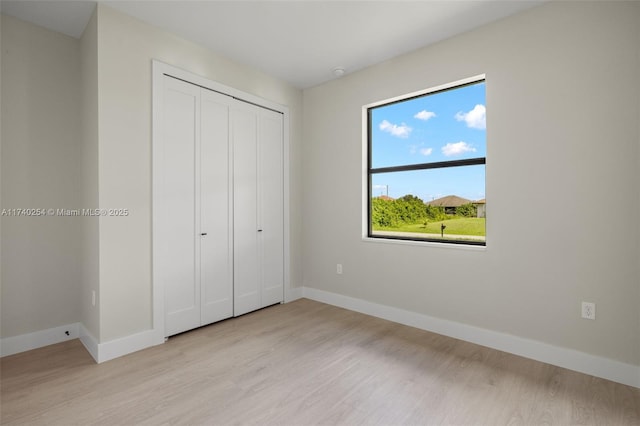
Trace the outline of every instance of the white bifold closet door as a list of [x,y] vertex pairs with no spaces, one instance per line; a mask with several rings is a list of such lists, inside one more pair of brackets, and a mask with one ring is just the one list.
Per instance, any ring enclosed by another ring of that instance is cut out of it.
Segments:
[[172,335],[283,301],[284,262],[283,215],[283,140],[282,115],[165,75],[163,98],[163,128],[157,149],[161,150],[160,160],[154,171],[154,197],[160,197],[154,204],[160,211],[158,223],[154,223],[154,238],[159,239],[160,276],[153,277],[162,281],[165,293],[165,336]]
[[234,315],[239,315],[283,301],[283,266],[284,260],[283,217],[283,137],[282,114],[242,102],[234,104],[231,114],[231,128],[233,152],[234,246]]
[[165,334],[169,336],[233,316],[233,278],[231,196],[231,178],[229,164],[229,102],[231,98],[170,77],[164,77],[165,82],[164,103],[164,132],[162,143],[164,149],[162,179],[164,190],[164,218],[162,222],[164,239],[165,305]]

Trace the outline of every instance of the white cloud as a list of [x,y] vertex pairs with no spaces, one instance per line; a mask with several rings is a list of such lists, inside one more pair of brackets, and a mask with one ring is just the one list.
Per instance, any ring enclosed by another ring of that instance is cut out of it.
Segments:
[[465,121],[468,127],[482,130],[486,128],[486,109],[484,105],[477,104],[471,111],[465,113],[463,112],[458,112],[455,117],[457,121]]
[[421,150],[420,148],[420,153],[425,156],[427,156],[431,154],[433,150],[432,148],[422,148]]
[[412,128],[403,123],[400,125],[393,124],[386,120],[383,120],[379,126],[380,130],[387,132],[394,136],[401,138],[408,138],[412,130]]
[[429,120],[429,119],[434,117],[437,115],[433,112],[427,111],[425,110],[423,110],[414,115],[414,118],[419,119],[425,121]]
[[445,156],[449,156],[460,155],[467,152],[475,152],[476,149],[467,143],[462,141],[455,143],[449,143],[442,147],[442,152]]

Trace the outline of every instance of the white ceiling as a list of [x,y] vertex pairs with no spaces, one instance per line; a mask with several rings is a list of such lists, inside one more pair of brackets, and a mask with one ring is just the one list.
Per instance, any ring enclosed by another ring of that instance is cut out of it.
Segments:
[[[319,1],[309,0],[287,1],[157,1],[139,0],[135,1],[100,1],[108,6],[196,42],[235,61],[249,65],[288,82],[299,88],[308,88],[334,78],[333,68],[342,67],[349,73],[400,55],[527,9],[546,0],[514,0],[506,1],[484,0],[462,1],[457,0],[439,1],[432,0],[412,1]],[[0,2],[1,12],[77,38],[80,37],[96,3],[92,1],[4,1]]]

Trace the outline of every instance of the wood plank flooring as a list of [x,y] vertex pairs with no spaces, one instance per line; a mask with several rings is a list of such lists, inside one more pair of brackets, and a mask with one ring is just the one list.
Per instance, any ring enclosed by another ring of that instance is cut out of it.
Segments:
[[169,424],[209,425],[246,424],[275,425],[398,425],[402,424],[421,425],[640,425],[640,389],[623,385],[313,301],[304,299],[283,305],[279,305],[173,337],[167,343],[97,365],[77,339],[1,359],[1,394],[0,419],[2,424],[98,425]]

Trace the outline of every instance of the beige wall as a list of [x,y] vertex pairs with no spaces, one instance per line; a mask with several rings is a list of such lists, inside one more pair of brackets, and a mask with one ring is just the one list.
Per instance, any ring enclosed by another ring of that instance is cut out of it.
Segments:
[[[75,209],[80,207],[79,104],[80,97],[79,78],[79,44],[78,40],[31,25],[14,18],[2,15],[2,166],[2,208],[60,208]],[[76,322],[80,320],[80,273],[77,259],[80,253],[80,230],[77,217],[4,217],[2,221],[2,276],[1,337],[10,337]]]
[[[639,51],[640,3],[553,2],[304,92],[304,285],[428,315],[530,339],[640,366],[640,230],[638,225],[640,168],[639,157],[640,133]],[[487,249],[471,250],[362,242],[362,156],[361,109],[363,105],[486,72],[487,92]],[[597,321],[580,319],[581,300],[597,303]],[[344,275],[335,275],[336,262],[344,265]]]
[[293,87],[248,67],[230,61],[199,46],[109,8],[98,4],[98,54],[99,202],[101,208],[128,208],[132,213],[127,217],[100,217],[99,243],[100,309],[100,341],[104,342],[151,328],[152,304],[151,279],[151,60],[156,59],[263,98],[288,106],[291,114],[292,178],[291,207],[292,219],[292,283],[299,285],[301,281],[300,234],[301,219],[299,204],[301,197],[300,156],[302,92]]

